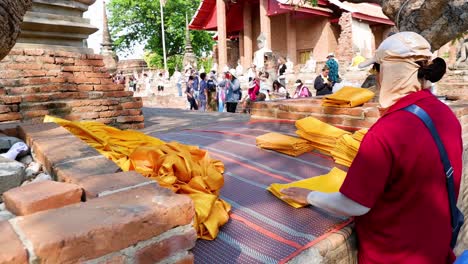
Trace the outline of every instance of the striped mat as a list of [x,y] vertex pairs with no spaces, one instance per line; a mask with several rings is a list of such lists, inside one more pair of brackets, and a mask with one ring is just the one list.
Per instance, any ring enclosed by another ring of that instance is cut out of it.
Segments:
[[204,149],[208,150],[211,156],[224,162],[226,168],[225,177],[225,184],[221,192],[221,198],[228,202],[232,205],[231,217],[228,223],[222,227],[216,241],[198,240],[193,252],[195,256],[195,263],[286,263],[301,252],[322,240],[332,233],[344,227],[350,223],[349,219],[337,218],[317,209],[308,207],[299,209],[295,209],[278,199],[265,189],[272,183],[286,183],[328,173],[332,167],[336,166],[331,158],[315,153],[307,153],[298,157],[292,157],[275,152],[257,148],[255,144],[255,137],[270,132],[278,132],[293,135],[295,130],[294,123],[270,122],[233,123],[220,123],[201,128],[161,134],[152,134],[166,141],[176,141],[186,144],[197,145]]

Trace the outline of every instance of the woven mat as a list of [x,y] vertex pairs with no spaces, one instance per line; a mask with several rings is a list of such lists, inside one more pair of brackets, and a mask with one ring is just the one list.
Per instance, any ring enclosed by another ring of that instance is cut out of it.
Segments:
[[315,153],[307,153],[298,157],[292,157],[272,151],[263,150],[256,147],[255,142],[255,137],[269,132],[277,132],[294,135],[294,123],[270,122],[234,123],[217,124],[194,130],[188,130],[154,135],[166,141],[176,141],[186,144],[197,145],[204,149],[208,150],[211,156],[224,162],[226,168],[225,177],[225,185],[221,192],[221,197],[232,205],[231,219],[226,225],[222,227],[216,240],[212,241],[198,240],[193,252],[197,263],[285,263],[304,250],[324,239],[331,233],[341,229],[349,224],[350,220],[331,216],[323,211],[310,207],[295,209],[275,197],[264,189],[272,183],[286,183],[327,173],[332,167],[336,166],[331,158]]

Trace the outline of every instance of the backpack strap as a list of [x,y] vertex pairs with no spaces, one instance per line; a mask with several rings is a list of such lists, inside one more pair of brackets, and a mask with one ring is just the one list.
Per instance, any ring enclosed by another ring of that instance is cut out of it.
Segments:
[[448,194],[451,216],[451,222],[453,230],[452,243],[452,248],[454,247],[456,242],[459,230],[455,233],[455,229],[459,228],[460,218],[463,224],[463,216],[459,210],[456,205],[455,190],[455,186],[453,176],[454,171],[447,154],[446,150],[430,116],[426,112],[425,110],[414,104],[402,109],[417,116],[425,125],[429,130],[436,144],[439,151],[441,160],[443,164],[444,169],[446,176],[446,183]]

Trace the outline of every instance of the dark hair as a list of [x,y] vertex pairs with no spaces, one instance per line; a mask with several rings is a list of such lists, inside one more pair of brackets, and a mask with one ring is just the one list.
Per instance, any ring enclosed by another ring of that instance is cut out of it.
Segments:
[[323,71],[329,70],[329,67],[326,65],[325,65],[322,70]]
[[438,57],[435,59],[430,63],[426,61],[417,62],[420,66],[419,70],[418,71],[418,78],[423,79],[430,81],[434,83],[439,81],[444,76],[446,72],[447,66],[445,62],[442,58]]
[[194,76],[189,76],[189,80],[188,78],[189,82],[190,80],[194,80]]
[[[281,86],[282,88],[282,85],[279,81],[275,80],[272,85],[273,89],[273,91],[278,91]],[[276,84],[276,89],[275,87]]]
[[269,73],[265,71],[264,73],[263,71],[263,75],[267,78],[269,78]]
[[299,79],[297,79],[295,83],[299,83],[303,84],[301,80]]
[[200,74],[200,77],[203,81],[206,77],[206,72],[205,74],[204,72]]

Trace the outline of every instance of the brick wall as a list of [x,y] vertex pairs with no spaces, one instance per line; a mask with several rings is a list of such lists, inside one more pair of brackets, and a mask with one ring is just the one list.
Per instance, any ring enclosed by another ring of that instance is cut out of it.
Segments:
[[94,120],[122,128],[142,128],[144,119],[142,113],[142,100],[133,96],[133,92],[126,91],[124,86],[113,83],[107,70],[104,66],[103,57],[99,55],[78,53],[45,49],[13,49],[9,55],[0,62],[0,122],[11,121],[26,121],[40,124],[44,115],[52,115],[62,117],[71,120]]
[[338,40],[338,45],[336,50],[335,55],[340,61],[350,62],[354,56],[353,45],[352,22],[352,14],[349,12],[343,12],[343,13],[339,20],[339,24],[341,28],[341,33]]
[[[24,210],[25,214],[6,221],[0,221],[0,263],[86,263],[90,264],[105,263],[193,263],[193,256],[189,250],[194,247],[196,240],[196,232],[192,226],[193,218],[195,213],[192,200],[186,195],[178,195],[135,172],[116,172],[120,169],[111,161],[101,155],[63,128],[53,123],[22,125],[8,124],[0,125],[0,132],[23,138],[32,148],[38,159],[58,181],[67,182],[70,190],[82,190],[83,195],[81,199],[69,199],[68,205],[63,203],[63,197],[69,194],[63,188],[64,183],[28,185],[10,191],[7,208],[26,208],[34,205],[34,214]],[[53,199],[60,199],[59,203]],[[57,143],[59,137],[61,141]]]
[[[365,103],[362,107],[346,108],[321,107],[321,99],[313,98],[307,99],[298,99],[281,101],[257,102],[252,105],[252,119],[269,119],[296,120],[310,116],[312,116],[332,125],[342,128],[346,130],[353,131],[363,128],[369,128],[377,121],[380,116],[377,103]],[[468,101],[461,100],[448,103],[462,125],[462,135],[464,146],[464,159],[463,163],[464,167],[462,183],[458,205],[464,214],[466,219],[468,219]],[[468,248],[468,220],[465,225],[460,235],[456,253],[461,254],[464,249]]]

